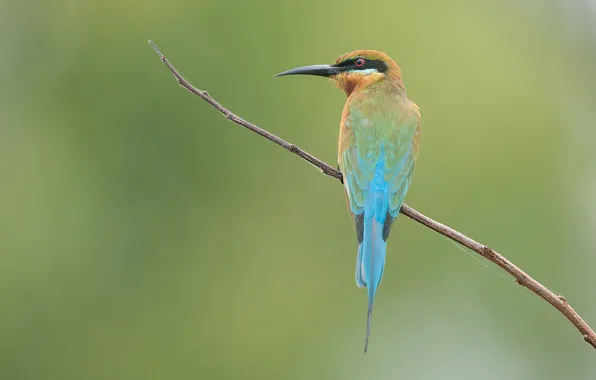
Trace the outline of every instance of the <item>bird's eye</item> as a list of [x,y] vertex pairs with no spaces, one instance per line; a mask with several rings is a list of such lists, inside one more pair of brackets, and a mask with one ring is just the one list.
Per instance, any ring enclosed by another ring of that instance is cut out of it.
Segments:
[[364,65],[366,62],[367,61],[363,58],[359,58],[355,60],[355,65],[356,67],[360,67],[364,66]]

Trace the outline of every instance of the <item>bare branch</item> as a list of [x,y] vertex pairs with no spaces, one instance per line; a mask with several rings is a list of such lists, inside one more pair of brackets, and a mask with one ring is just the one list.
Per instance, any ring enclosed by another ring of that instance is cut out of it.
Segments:
[[[403,203],[400,212],[415,221],[435,231],[472,250],[497,265],[515,278],[516,282],[525,287],[550,304],[568,319],[582,335],[585,341],[596,349],[596,334],[591,328],[570,305],[563,296],[557,295],[544,286],[497,252],[490,248],[445,225],[430,218]],[[148,42],[154,49],[181,86],[204,100],[219,111],[228,119],[260,135],[302,158],[319,169],[325,174],[342,181],[342,175],[339,171],[300,148],[257,126],[243,119],[224,107],[206,92],[195,87],[186,80],[165,57],[153,42]]]
[[155,50],[162,61],[168,68],[176,78],[181,86],[185,88],[192,93],[200,97],[223,114],[225,118],[238,124],[260,135],[284,148],[289,151],[299,156],[308,162],[317,167],[326,175],[342,180],[342,176],[340,172],[302,149],[255,125],[243,119],[224,107],[206,92],[198,89],[190,84],[171,64],[160,51],[156,45],[151,41],[148,42]]

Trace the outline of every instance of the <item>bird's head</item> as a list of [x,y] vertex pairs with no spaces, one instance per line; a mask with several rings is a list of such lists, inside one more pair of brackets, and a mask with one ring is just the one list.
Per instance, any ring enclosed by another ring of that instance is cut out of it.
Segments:
[[338,57],[334,64],[328,65],[315,65],[299,67],[277,74],[275,77],[289,75],[312,75],[321,76],[329,78],[339,87],[345,91],[348,96],[355,90],[364,88],[373,83],[385,80],[390,80],[397,83],[401,86],[401,71],[398,65],[388,56],[383,52],[372,50],[357,50]]

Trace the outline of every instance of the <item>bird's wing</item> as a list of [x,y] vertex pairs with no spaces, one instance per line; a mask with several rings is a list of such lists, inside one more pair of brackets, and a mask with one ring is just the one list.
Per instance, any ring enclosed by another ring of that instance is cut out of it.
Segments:
[[[359,138],[359,143],[357,147],[354,131],[348,127],[344,127],[340,133],[340,150],[339,159],[340,169],[344,176],[344,184],[350,212],[354,215],[362,214],[369,193],[370,185],[373,179],[376,165],[383,154],[385,161],[385,181],[388,185],[389,197],[389,211],[393,219],[397,216],[402,203],[411,181],[418,152],[420,131],[419,126],[419,114],[417,106],[412,102],[410,107],[404,108],[391,123],[383,140],[383,149],[378,145],[378,140],[366,138]],[[375,129],[371,128],[366,131],[372,133]]]
[[389,140],[394,142],[394,154],[388,153],[385,179],[389,185],[389,212],[393,218],[397,217],[406,194],[410,186],[413,175],[418,154],[420,139],[420,115],[417,106],[412,102],[409,111],[401,121],[399,126],[395,131],[395,137]]
[[370,164],[362,158],[359,148],[355,145],[351,145],[344,151],[340,160],[340,165],[344,178],[344,184],[346,195],[348,199],[348,205],[351,213],[356,215],[361,214],[364,210],[365,204],[369,191],[369,186],[374,174],[374,165]]

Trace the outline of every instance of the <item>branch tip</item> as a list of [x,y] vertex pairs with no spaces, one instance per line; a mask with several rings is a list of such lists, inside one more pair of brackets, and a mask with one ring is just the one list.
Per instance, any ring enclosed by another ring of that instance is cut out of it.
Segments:
[[148,42],[152,47],[158,55],[160,58],[160,59],[164,60],[165,58],[165,57],[161,52],[157,46],[152,40],[148,40]]

